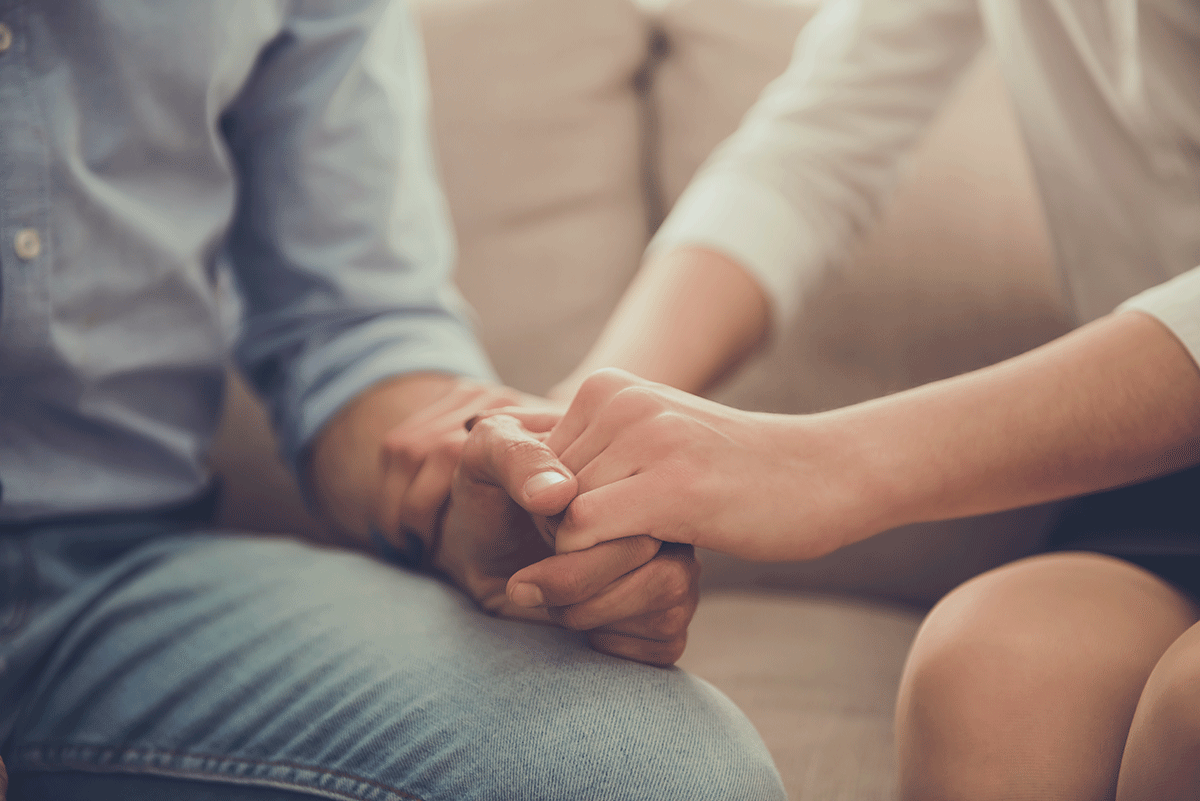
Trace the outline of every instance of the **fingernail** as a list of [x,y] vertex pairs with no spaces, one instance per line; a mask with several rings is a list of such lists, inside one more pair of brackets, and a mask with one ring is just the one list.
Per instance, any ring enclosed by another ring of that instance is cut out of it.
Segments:
[[519,583],[513,587],[510,597],[513,603],[524,608],[533,608],[543,606],[545,602],[544,597],[539,587],[535,585],[527,583]]
[[524,491],[527,497],[532,497],[555,485],[565,482],[569,479],[561,473],[554,471],[545,471],[536,474],[527,480],[524,486]]

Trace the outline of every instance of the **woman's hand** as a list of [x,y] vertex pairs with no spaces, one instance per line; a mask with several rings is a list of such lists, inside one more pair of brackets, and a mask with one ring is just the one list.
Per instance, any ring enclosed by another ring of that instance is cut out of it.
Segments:
[[1200,373],[1191,354],[1162,322],[1141,312],[1119,312],[1100,319],[1042,347],[986,368],[837,410],[811,415],[783,416],[741,412],[615,371],[600,371],[587,380],[547,443],[577,477],[580,493],[569,506],[556,533],[559,553],[634,534],[693,544],[756,559],[811,558],[898,525],[984,514],[1060,499],[1153,478],[1200,463]]
[[553,428],[546,442],[578,480],[578,493],[554,530],[558,553],[578,551],[611,540],[644,534],[668,542],[684,543],[760,560],[812,558],[836,549],[861,528],[855,494],[829,478],[852,474],[843,468],[855,455],[813,418],[752,413],[734,409],[611,368],[597,372],[584,382],[563,419]]

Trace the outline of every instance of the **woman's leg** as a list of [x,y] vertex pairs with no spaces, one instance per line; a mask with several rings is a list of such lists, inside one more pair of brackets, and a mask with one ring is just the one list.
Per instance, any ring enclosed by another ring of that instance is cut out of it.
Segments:
[[937,801],[944,799],[1112,799],[1127,734],[1144,685],[1162,654],[1200,618],[1196,605],[1165,581],[1129,563],[1090,553],[1056,553],[1029,558],[984,574],[956,589],[933,609],[916,637],[902,679],[896,717],[901,798]]
[[1200,797],[1200,624],[1191,628],[1174,642],[1158,662],[1144,688],[1131,725],[1120,770],[1117,795],[1118,801],[1190,801]]

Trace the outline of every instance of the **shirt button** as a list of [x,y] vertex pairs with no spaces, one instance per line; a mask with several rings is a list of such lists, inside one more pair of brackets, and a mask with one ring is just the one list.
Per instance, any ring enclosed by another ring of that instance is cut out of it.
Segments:
[[0,54],[6,51],[11,47],[13,40],[12,30],[5,24],[0,21]]
[[18,231],[14,238],[14,248],[17,256],[21,259],[27,261],[37,258],[41,252],[41,242],[39,232],[32,228],[26,228]]

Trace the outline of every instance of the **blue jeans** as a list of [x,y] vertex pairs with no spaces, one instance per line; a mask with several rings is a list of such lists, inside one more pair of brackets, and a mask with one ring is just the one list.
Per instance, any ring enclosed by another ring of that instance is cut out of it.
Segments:
[[318,548],[284,539],[177,530],[159,520],[134,520],[46,525],[0,536],[0,739],[13,784],[12,801],[58,787],[62,797],[183,797],[161,787],[188,787],[188,798],[322,798],[519,801],[526,799],[783,799],[782,785],[763,744],[745,717],[712,686],[678,669],[657,669],[595,653],[574,632],[484,617],[465,597],[441,582],[352,553]]

